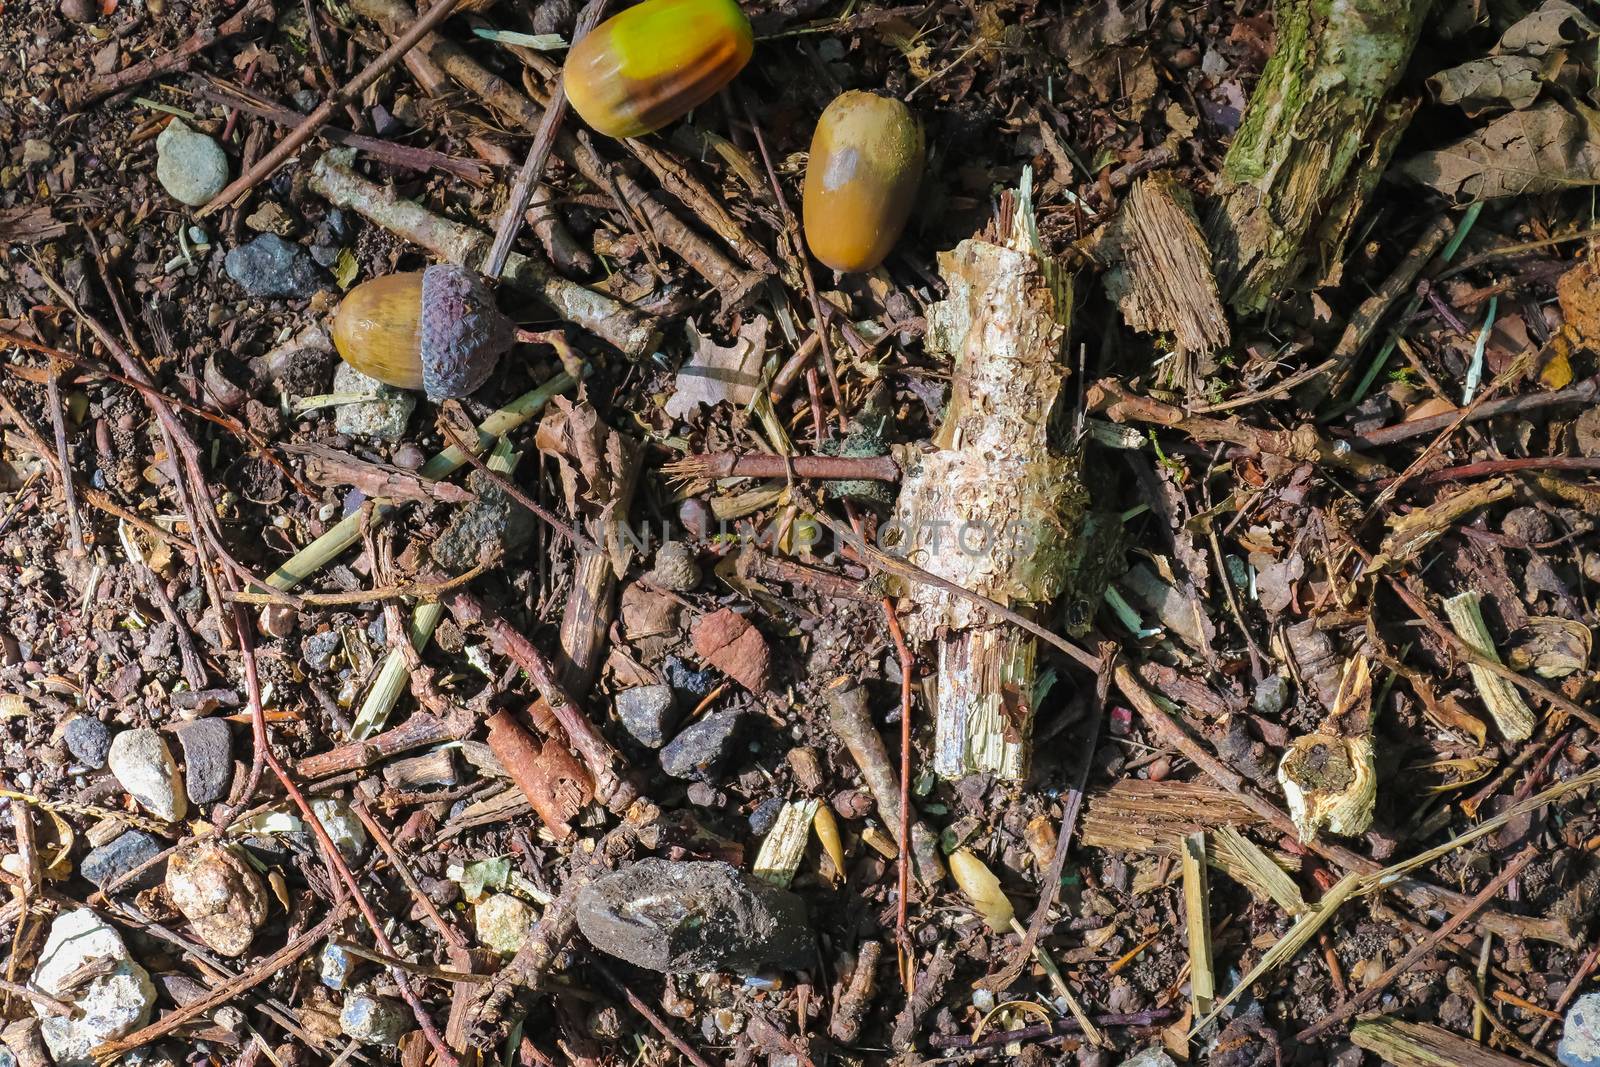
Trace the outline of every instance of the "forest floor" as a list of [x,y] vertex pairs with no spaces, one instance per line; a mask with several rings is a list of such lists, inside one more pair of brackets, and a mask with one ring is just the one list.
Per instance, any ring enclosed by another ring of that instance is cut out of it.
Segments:
[[[562,116],[552,151],[520,186],[580,12],[575,0],[471,0],[367,76],[418,17],[406,0],[0,0],[0,872],[1,1042],[21,1067],[66,1063],[806,1064],[953,1061],[1163,1065],[1600,1063],[1600,923],[1600,724],[1592,634],[1600,619],[1599,24],[1564,0],[954,2],[748,0],[755,56],[724,92],[653,136],[620,142]],[[438,403],[342,373],[327,331],[343,294],[367,280],[457,257],[476,269],[497,232],[513,240],[498,299],[524,337],[472,396]],[[840,275],[808,256],[796,219],[816,116],[850,88],[901,98],[923,126],[928,158],[908,228],[881,268]],[[221,146],[229,203],[186,206],[172,195]],[[990,535],[1017,522],[1034,538],[1014,557]],[[1006,754],[985,764],[962,738]]]

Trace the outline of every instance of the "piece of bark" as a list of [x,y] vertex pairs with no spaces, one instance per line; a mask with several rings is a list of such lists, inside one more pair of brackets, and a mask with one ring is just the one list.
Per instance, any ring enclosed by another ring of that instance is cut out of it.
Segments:
[[1380,1057],[1383,1062],[1400,1067],[1522,1067],[1526,1061],[1488,1049],[1477,1043],[1433,1024],[1403,1021],[1384,1016],[1356,1023],[1350,1035],[1351,1043]]
[[542,742],[535,740],[510,709],[502,709],[488,720],[488,743],[495,756],[558,841],[571,835],[571,823],[593,797],[592,779],[586,770],[568,751],[564,734],[546,707],[541,715],[537,703],[530,713],[546,736]]
[[770,678],[770,650],[764,638],[754,626],[731,608],[723,608],[716,612],[698,617],[692,625],[691,638],[697,654],[754,693],[760,694],[768,691]]
[[1217,257],[1218,277],[1225,299],[1241,312],[1261,311],[1312,265],[1337,266],[1354,220],[1379,178],[1416,107],[1413,101],[1395,101],[1391,96],[1415,45],[1431,0],[1359,0],[1327,5],[1308,0],[1277,0],[1274,52],[1253,92],[1218,177],[1216,206],[1207,225]]
[[1197,385],[1213,352],[1228,345],[1231,336],[1211,266],[1211,254],[1188,194],[1170,175],[1155,175],[1136,182],[1113,220],[1099,231],[1094,249],[1095,258],[1106,266],[1105,283],[1108,295],[1117,303],[1127,325],[1135,331],[1172,334],[1176,350],[1172,378],[1185,392]]
[[[1031,205],[1020,196],[1003,216],[1006,232],[999,240],[969,239],[939,258],[949,297],[928,310],[928,348],[953,361],[951,401],[928,450],[904,458],[902,486],[893,517],[880,536],[883,547],[951,583],[1022,612],[1043,607],[1063,591],[1086,502],[1077,453],[1060,450],[1051,432],[1050,415],[1069,370],[1064,345],[1071,305],[1067,278],[1033,251]],[[1017,627],[1002,624],[986,610],[931,583],[912,584],[901,612],[909,640],[937,642],[937,708],[934,769],[945,778],[987,772],[1013,781],[1027,776],[1031,728],[1036,639]]]

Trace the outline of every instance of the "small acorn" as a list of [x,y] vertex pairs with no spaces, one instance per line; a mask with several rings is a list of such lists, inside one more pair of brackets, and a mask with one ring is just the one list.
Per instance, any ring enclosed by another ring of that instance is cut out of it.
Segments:
[[636,137],[653,131],[683,116],[726,86],[750,60],[754,44],[751,26],[736,0],[644,0],[599,24],[571,48],[563,72],[564,89],[570,105],[593,129],[616,138]]
[[868,271],[884,261],[905,226],[913,206],[924,163],[924,133],[906,105],[895,98],[864,91],[848,91],[834,99],[819,118],[812,142],[804,181],[803,224],[808,246],[819,261],[840,272]]
[[516,341],[516,324],[499,311],[488,288],[475,273],[451,264],[437,264],[419,272],[400,273],[373,278],[350,291],[336,309],[330,330],[339,356],[360,372],[399,389],[422,389],[431,400],[465,396],[477,390],[491,375],[501,355]]

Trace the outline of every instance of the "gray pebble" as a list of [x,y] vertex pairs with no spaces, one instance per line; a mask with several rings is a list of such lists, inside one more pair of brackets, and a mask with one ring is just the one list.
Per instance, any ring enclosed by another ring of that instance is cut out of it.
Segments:
[[650,748],[659,748],[666,743],[669,734],[677,720],[675,701],[671,687],[664,685],[652,685],[627,689],[617,695],[615,705],[618,716],[624,727],[636,740]]
[[1569,1008],[1563,1024],[1563,1031],[1557,1050],[1557,1056],[1563,1067],[1600,1067],[1600,993],[1588,993],[1578,998]]
[[342,644],[342,639],[338,630],[329,630],[309,635],[302,640],[301,645],[302,660],[307,669],[315,672],[326,671],[331,665],[332,657],[338,652]]
[[[80,864],[80,872],[84,878],[101,888],[126,872],[150,860],[163,851],[166,844],[160,839],[141,830],[129,830],[107,843],[89,852]],[[134,887],[141,888],[156,884],[161,880],[162,872],[153,867],[133,882]]]
[[74,758],[87,767],[97,769],[105,766],[111,742],[111,735],[104,723],[94,717],[85,715],[77,717],[68,722],[64,730],[64,742]]
[[393,998],[357,993],[346,998],[340,1017],[341,1029],[346,1036],[362,1043],[376,1045],[396,1045],[414,1023],[406,1006]]
[[689,726],[661,750],[660,760],[663,770],[671,776],[685,779],[696,778],[707,781],[713,780],[737,746],[746,716],[738,710],[720,710],[706,715]]
[[1253,698],[1253,707],[1257,714],[1270,717],[1278,714],[1284,707],[1290,693],[1289,680],[1279,673],[1266,678],[1257,685]]
[[278,297],[304,298],[312,295],[325,284],[325,276],[300,246],[289,242],[274,234],[267,233],[229,251],[224,263],[227,274],[251,296],[263,298]]
[[671,973],[731,972],[748,974],[769,966],[796,968],[807,965],[814,953],[814,939],[802,900],[793,894],[753,878],[726,863],[645,859],[598,879],[581,890],[577,899],[577,922],[584,935],[597,948],[642,968]]
[[434,562],[448,573],[459,573],[477,565],[485,551],[498,558],[510,558],[531,542],[535,527],[533,514],[510,498],[498,484],[483,472],[474,470],[468,477],[467,486],[477,498],[455,510],[430,550]]
[[205,718],[183,724],[175,730],[184,755],[186,789],[190,800],[196,804],[207,804],[223,799],[227,794],[233,776],[232,741],[229,725],[221,719]]
[[209,202],[226,187],[229,176],[228,160],[220,145],[212,138],[191,128],[180,119],[174,118],[156,139],[157,159],[156,176],[163,188],[178,201],[190,207],[199,207]]

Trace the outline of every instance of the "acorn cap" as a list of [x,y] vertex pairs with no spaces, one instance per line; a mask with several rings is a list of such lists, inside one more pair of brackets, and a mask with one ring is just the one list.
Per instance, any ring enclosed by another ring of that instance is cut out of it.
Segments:
[[425,394],[432,400],[469,395],[483,385],[497,365],[499,357],[516,341],[516,325],[495,306],[493,295],[476,273],[448,263],[429,266],[423,273],[419,319],[420,356]]

